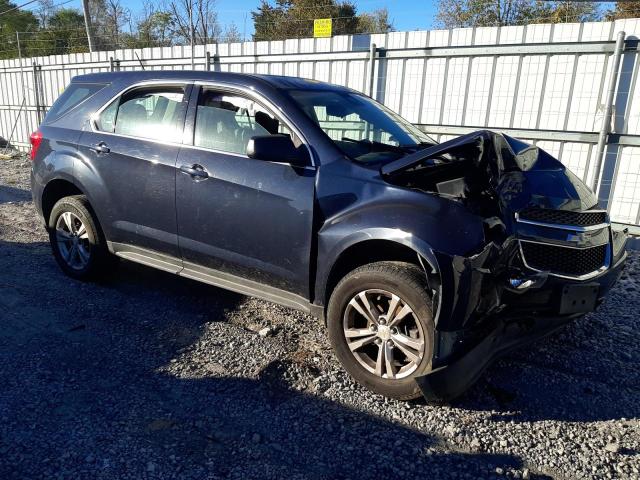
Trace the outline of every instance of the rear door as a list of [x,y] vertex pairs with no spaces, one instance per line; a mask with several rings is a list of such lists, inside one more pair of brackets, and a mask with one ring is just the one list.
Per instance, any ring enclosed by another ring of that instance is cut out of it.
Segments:
[[286,290],[309,298],[309,270],[315,185],[315,170],[314,166],[296,167],[286,163],[250,159],[246,154],[247,143],[252,136],[279,133],[295,134],[272,111],[254,98],[232,90],[203,87],[193,94],[187,121],[187,125],[193,125],[193,136],[187,140],[194,145],[182,148],[177,163],[176,191],[179,240],[185,269],[214,269]]
[[114,250],[129,250],[132,245],[179,259],[180,255],[178,247],[175,200],[175,168],[181,140],[190,89],[190,84],[172,84],[138,86],[129,90],[102,109],[95,117],[91,130],[83,133],[80,139],[79,146],[83,159],[88,162],[93,173],[88,181],[96,181],[101,184],[88,190],[99,194],[102,198],[92,200],[102,207],[101,220],[108,240],[114,243]]

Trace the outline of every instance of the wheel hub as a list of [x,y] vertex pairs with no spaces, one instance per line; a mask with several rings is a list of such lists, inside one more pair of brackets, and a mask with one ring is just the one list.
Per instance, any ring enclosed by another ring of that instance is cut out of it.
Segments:
[[388,326],[384,325],[379,325],[377,332],[377,336],[381,339],[385,341],[390,340],[391,336],[391,330]]

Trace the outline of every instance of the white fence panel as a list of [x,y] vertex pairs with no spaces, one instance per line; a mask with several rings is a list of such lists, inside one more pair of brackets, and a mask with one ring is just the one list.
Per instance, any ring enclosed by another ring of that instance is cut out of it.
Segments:
[[[314,39],[310,38],[280,41],[201,45],[195,47],[193,61],[189,46],[161,47],[6,60],[0,61],[0,135],[18,148],[27,149],[29,133],[37,128],[38,120],[63,90],[73,76],[116,69],[179,70],[192,68],[206,70],[297,76],[344,85],[367,94],[373,84],[373,96],[441,141],[480,128],[498,129],[535,143],[559,158],[569,168],[591,185],[597,177],[598,154],[596,146],[603,125],[609,80],[614,73],[617,79],[611,131],[604,157],[605,185],[613,185],[600,195],[609,203],[612,219],[629,223],[640,223],[640,90],[637,40],[640,35],[640,18],[612,22],[596,22],[580,24],[545,24],[508,27],[489,27],[407,32]],[[627,43],[618,72],[612,72],[615,38],[620,31],[626,32]],[[373,78],[369,77],[371,44],[376,44]],[[41,69],[34,74],[34,63]]]

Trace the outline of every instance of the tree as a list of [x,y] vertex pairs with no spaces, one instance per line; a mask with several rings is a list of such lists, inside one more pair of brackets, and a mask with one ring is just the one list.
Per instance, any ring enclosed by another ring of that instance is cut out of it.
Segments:
[[120,35],[124,29],[124,25],[130,20],[130,11],[121,4],[120,0],[106,0],[106,9],[103,22],[103,31],[101,32],[107,42],[115,48],[122,47]]
[[34,14],[30,11],[17,9],[17,5],[7,0],[0,0],[0,13],[4,13],[0,17],[0,39],[3,43],[0,47],[0,58],[18,58],[18,48],[16,32],[26,32],[38,30],[38,20]]
[[389,17],[389,13],[386,7],[369,13],[361,13],[358,17],[357,33],[384,33],[395,30]]
[[56,9],[47,16],[47,29],[41,29],[35,37],[38,41],[41,51],[40,55],[64,54],[68,53],[83,52],[88,50],[88,46],[87,39],[83,36],[84,28],[84,17],[80,11],[73,9]]
[[606,20],[612,21],[613,20],[629,18],[636,18],[640,17],[640,3],[637,1],[617,1],[616,4],[615,9],[606,12]]
[[138,19],[136,27],[137,31],[137,48],[157,46],[171,46],[173,37],[172,33],[175,29],[175,22],[172,16],[168,11],[158,9],[156,5],[150,1],[146,1],[143,6],[143,11]]
[[230,43],[239,42],[243,41],[244,39],[241,34],[234,22],[230,23],[232,24],[226,26],[221,41]]
[[309,37],[313,35],[313,19],[332,17],[333,21],[332,30],[333,35],[350,34],[358,32],[359,19],[356,14],[356,6],[348,1],[329,0],[320,3],[315,0],[276,0],[274,4],[267,0],[263,0],[257,10],[252,12],[255,33],[254,40],[281,40],[289,38]]
[[4,36],[11,35],[15,36],[15,32],[22,31],[20,32],[35,30],[38,26],[38,20],[33,13],[27,10],[18,9],[16,4],[8,0],[0,0],[0,23],[0,35]]
[[38,0],[39,8],[35,13],[37,17],[39,24],[41,28],[46,28],[49,23],[49,18],[54,14],[55,10],[54,0]]
[[191,33],[193,33],[195,43],[200,44],[205,44],[217,41],[221,35],[221,28],[218,22],[217,13],[215,10],[215,0],[170,0],[167,6],[167,10],[171,13],[174,21],[174,27],[173,32],[178,42],[182,44],[189,44],[191,40]]
[[482,26],[500,26],[521,24],[526,23],[535,17],[535,3],[530,0],[440,0],[436,17],[437,25],[447,28]]
[[597,5],[593,2],[571,1],[517,0],[440,0],[436,20],[438,25],[445,28],[496,26],[521,25],[529,23],[553,23],[595,21],[601,17]]
[[538,2],[536,9],[536,22],[555,23],[583,22],[596,21],[601,19],[601,15],[595,2],[575,1],[557,1],[555,2]]

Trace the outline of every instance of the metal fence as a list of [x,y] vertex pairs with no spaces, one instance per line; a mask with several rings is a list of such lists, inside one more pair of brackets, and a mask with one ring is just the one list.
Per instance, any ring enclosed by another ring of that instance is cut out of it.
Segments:
[[375,35],[340,36],[324,39],[294,39],[282,41],[202,45],[196,46],[193,60],[189,47],[164,47],[6,60],[0,62],[0,135],[19,148],[27,148],[29,134],[74,75],[99,71],[144,69],[151,70],[194,69],[298,76],[345,85],[373,96],[440,141],[481,128],[499,130],[532,142],[554,155],[595,189],[615,222],[640,225],[640,85],[638,81],[638,37],[640,33],[640,18],[613,22],[554,24],[404,32]]

